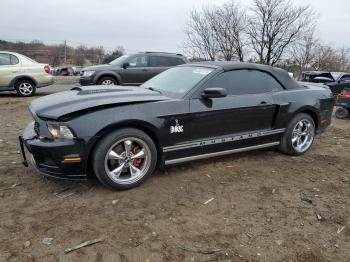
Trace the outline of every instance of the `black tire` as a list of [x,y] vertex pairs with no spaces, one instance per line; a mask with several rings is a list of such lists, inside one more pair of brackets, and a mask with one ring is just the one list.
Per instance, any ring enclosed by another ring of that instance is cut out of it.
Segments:
[[98,82],[98,85],[117,85],[118,83],[116,79],[110,76],[107,76],[100,78]]
[[[120,190],[133,188],[144,182],[154,171],[157,161],[157,152],[156,147],[152,139],[145,133],[137,129],[131,128],[125,128],[113,132],[103,137],[94,150],[92,158],[92,163],[94,172],[98,180],[104,185],[111,188]],[[144,151],[146,156],[141,160],[131,160],[132,156],[126,157],[126,152],[132,152],[134,157],[137,153],[132,151],[138,147],[139,151]],[[132,172],[136,166],[135,161],[141,161],[139,166],[137,166],[139,173],[133,176]],[[110,159],[109,156],[111,152],[124,159],[116,158]],[[132,141],[133,149],[130,143],[129,151],[126,149],[125,142]],[[120,170],[118,176],[114,176],[113,172],[118,169]],[[122,151],[124,152],[118,152],[118,150]]]
[[[313,119],[310,115],[303,113],[299,113],[290,121],[282,138],[279,146],[279,150],[284,153],[289,155],[298,156],[303,154],[307,152],[311,147],[313,143],[315,135],[315,124]],[[301,134],[306,132],[311,134],[308,136],[305,135],[305,147],[299,146],[299,140],[298,138],[300,133],[301,143],[303,140]],[[301,126],[305,128],[310,123],[310,131],[307,130],[303,131],[295,130]],[[305,123],[300,125],[300,122]],[[295,141],[296,137],[298,139]]]
[[21,80],[16,81],[15,85],[15,89],[18,95],[23,97],[27,97],[32,96],[34,95],[36,91],[36,87],[34,83],[32,81],[25,79]]
[[349,110],[345,108],[341,107],[339,107],[335,112],[335,116],[339,119],[344,119],[348,117],[349,117]]

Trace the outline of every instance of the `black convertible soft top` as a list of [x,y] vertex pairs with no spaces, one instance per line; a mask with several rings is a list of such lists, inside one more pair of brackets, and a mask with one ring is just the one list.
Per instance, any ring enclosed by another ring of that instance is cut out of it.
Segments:
[[275,77],[286,89],[299,89],[304,88],[298,84],[295,80],[291,78],[286,70],[266,65],[251,63],[238,62],[224,61],[209,61],[207,62],[203,62],[181,65],[184,66],[200,66],[213,68],[217,69],[220,68],[226,71],[237,70],[242,69],[263,71],[268,73]]

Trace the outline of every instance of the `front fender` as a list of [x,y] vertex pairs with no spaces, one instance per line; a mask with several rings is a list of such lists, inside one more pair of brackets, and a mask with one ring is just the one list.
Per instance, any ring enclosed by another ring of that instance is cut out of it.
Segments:
[[142,110],[139,109],[139,104],[136,105],[121,107],[116,110],[116,108],[108,108],[85,114],[65,122],[74,132],[79,137],[85,140],[89,151],[93,148],[96,142],[109,133],[122,128],[137,128],[149,135],[159,147],[164,143],[160,131],[164,124],[164,119],[152,117],[153,116],[148,117],[141,114]]
[[98,83],[99,79],[101,79],[103,77],[107,76],[111,76],[117,79],[119,85],[122,85],[123,84],[121,76],[117,73],[113,71],[107,70],[109,71],[97,71],[95,76],[94,77],[94,81],[92,81],[96,84]]
[[152,133],[159,141],[159,133],[157,127],[156,127],[152,124],[143,120],[137,119],[130,119],[126,120],[123,120],[119,122],[109,124],[97,132],[96,137],[100,138],[114,130],[126,127],[131,128],[138,128],[142,130],[147,130],[146,133]]
[[100,130],[98,132],[95,136],[91,137],[87,144],[87,148],[89,157],[90,159],[94,149],[98,143],[103,137],[112,132],[119,129],[126,128],[135,128],[140,130],[146,133],[154,142],[156,146],[158,154],[158,165],[160,165],[164,162],[163,159],[162,143],[160,135],[157,128],[152,124],[142,120],[136,119],[132,119],[128,120],[122,121],[115,123],[106,126]]

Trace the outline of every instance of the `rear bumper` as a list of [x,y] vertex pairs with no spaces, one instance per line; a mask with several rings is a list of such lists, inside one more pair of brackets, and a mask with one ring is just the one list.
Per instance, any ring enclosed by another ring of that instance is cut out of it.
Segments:
[[[31,155],[30,157],[32,161],[33,166],[37,169],[39,173],[48,176],[63,179],[86,179],[86,166],[87,160],[85,156],[85,142],[77,139],[70,140],[66,139],[56,140],[52,140],[44,138],[38,138],[34,131],[34,123],[30,123],[25,129],[23,135],[23,143]],[[80,158],[79,162],[76,160],[72,161],[66,159],[72,159],[75,158]]]
[[338,98],[335,105],[340,107],[349,108],[350,108],[350,98]]
[[320,107],[318,120],[318,124],[317,133],[322,133],[328,129],[331,125],[333,112],[334,109],[335,99],[334,97],[329,97],[331,98],[320,99]]
[[40,80],[37,85],[37,89],[38,88],[51,85],[54,84],[54,77],[52,75],[48,75],[44,77],[40,79]]

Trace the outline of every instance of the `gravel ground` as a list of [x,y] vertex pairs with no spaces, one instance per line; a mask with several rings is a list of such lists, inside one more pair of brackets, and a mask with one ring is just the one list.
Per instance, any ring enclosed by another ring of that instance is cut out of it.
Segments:
[[[60,181],[41,177],[31,168],[26,169],[19,164],[16,138],[31,119],[27,108],[32,98],[21,98],[11,94],[0,93],[0,202],[0,261],[269,261],[318,261],[350,261],[350,174],[349,170],[350,156],[350,120],[333,120],[333,127],[327,132],[317,137],[314,147],[303,157],[286,156],[273,149],[258,151],[189,163],[168,168],[165,172],[158,172],[140,187],[126,191],[112,191],[103,187],[95,181],[79,182]],[[102,242],[65,254],[64,249],[95,238],[103,238]],[[73,86],[54,85],[40,89],[37,96],[68,89]],[[313,202],[302,201],[305,196]]]

